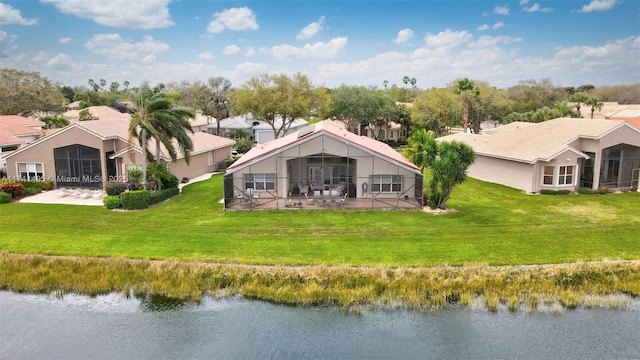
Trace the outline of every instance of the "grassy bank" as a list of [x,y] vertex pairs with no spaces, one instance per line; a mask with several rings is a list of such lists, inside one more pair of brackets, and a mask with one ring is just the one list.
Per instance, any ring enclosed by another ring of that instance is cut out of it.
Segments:
[[275,265],[429,266],[474,264],[515,265],[565,263],[606,259],[640,259],[640,193],[602,195],[534,196],[512,189],[471,179],[456,189],[448,205],[456,212],[437,216],[419,211],[399,211],[305,210],[224,212],[220,203],[222,196],[222,176],[214,176],[211,180],[188,185],[181,195],[148,210],[132,212],[110,211],[103,208],[70,205],[12,204],[0,205],[0,250],[12,253],[150,259],[171,259],[180,261]]
[[434,267],[388,267],[308,266],[296,267],[274,266],[258,266],[103,258],[55,257],[35,255],[19,255],[0,252],[0,289],[19,292],[101,294],[112,292],[158,295],[178,299],[196,301],[204,294],[231,296],[235,295],[283,304],[308,306],[312,305],[337,306],[349,311],[365,306],[427,310],[444,308],[453,305],[487,308],[495,312],[501,306],[513,311],[560,311],[566,308],[587,307],[619,308],[627,305],[630,297],[640,297],[640,261],[610,261],[538,266],[500,266],[473,265],[461,267],[438,266]]

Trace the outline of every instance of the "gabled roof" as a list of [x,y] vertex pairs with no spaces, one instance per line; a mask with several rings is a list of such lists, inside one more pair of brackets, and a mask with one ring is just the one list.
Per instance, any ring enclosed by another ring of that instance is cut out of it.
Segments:
[[[107,106],[91,106],[86,108],[92,116],[96,117],[101,120],[113,119],[130,120],[131,115],[127,113],[123,113],[111,107]],[[76,121],[79,117],[80,111],[85,109],[79,110],[75,110],[70,110],[62,114],[62,116],[68,119]]]
[[[132,149],[142,152],[136,139],[130,142],[128,133],[129,121],[121,119],[113,119],[85,121],[74,123],[65,127],[60,129],[50,136],[47,136],[23,148],[17,150],[9,156],[12,156],[34,146],[54,136],[59,136],[72,129],[76,128],[84,131],[103,140],[118,139],[130,143],[131,146],[121,152],[127,152]],[[189,137],[193,140],[194,148],[191,154],[196,155],[200,153],[224,147],[231,146],[236,143],[234,140],[200,132],[197,132],[193,134],[189,133]],[[167,160],[170,158],[164,146],[161,146],[161,156]],[[155,150],[155,143],[152,138],[147,145],[152,154]],[[182,158],[183,154],[178,151],[178,158]]]
[[488,134],[480,135],[459,133],[442,137],[438,140],[447,141],[453,140],[465,143],[471,146],[477,154],[532,164],[540,160],[548,161],[565,151],[572,151],[585,159],[589,157],[577,149],[572,148],[570,144],[578,138],[598,139],[621,127],[627,127],[640,134],[639,130],[623,122],[610,120],[593,119],[559,118],[538,123],[514,123],[499,127]]
[[44,122],[37,119],[27,118],[22,116],[14,115],[0,115],[0,124],[11,124],[16,125],[33,128],[42,128],[45,124]]
[[303,128],[299,131],[254,147],[228,168],[226,172],[230,173],[269,156],[279,153],[293,146],[301,145],[320,136],[329,136],[339,141],[347,143],[352,146],[357,147],[378,157],[405,167],[415,171],[421,173],[419,168],[401,155],[391,147],[384,143],[364,136],[360,136],[327,121],[323,121]]

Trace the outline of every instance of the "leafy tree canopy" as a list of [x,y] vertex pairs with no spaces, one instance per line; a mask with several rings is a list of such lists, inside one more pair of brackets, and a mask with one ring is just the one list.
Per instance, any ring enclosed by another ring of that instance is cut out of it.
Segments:
[[17,115],[28,116],[40,112],[60,112],[64,111],[66,102],[64,97],[58,86],[47,78],[42,76],[37,72],[30,72],[7,68],[2,68],[0,71],[0,114],[5,115]]
[[[240,114],[251,113],[257,119],[265,121],[272,127],[275,138],[285,135],[295,118],[307,118],[325,108],[329,100],[324,89],[315,87],[306,75],[298,73],[290,77],[284,74],[276,75],[263,74],[252,78],[235,91],[229,95],[232,106],[232,112]],[[282,122],[276,122],[279,118]]]

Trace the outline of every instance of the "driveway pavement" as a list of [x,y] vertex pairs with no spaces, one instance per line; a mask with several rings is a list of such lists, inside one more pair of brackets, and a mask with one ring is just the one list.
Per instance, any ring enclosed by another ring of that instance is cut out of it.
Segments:
[[[51,190],[45,192],[24,198],[19,201],[23,203],[58,204],[76,205],[93,206],[103,206],[102,199],[84,199],[72,196],[58,197],[58,190]],[[207,180],[215,173],[208,173],[192,179],[187,183],[181,183],[177,186],[181,189],[190,184],[201,181]]]

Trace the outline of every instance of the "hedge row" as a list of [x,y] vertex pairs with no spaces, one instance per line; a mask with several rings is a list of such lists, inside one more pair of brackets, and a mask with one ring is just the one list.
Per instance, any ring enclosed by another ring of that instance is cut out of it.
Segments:
[[180,192],[179,188],[169,188],[156,192],[152,192],[148,190],[137,190],[124,192],[118,196],[109,195],[104,198],[103,201],[107,209],[113,209],[121,207],[126,210],[135,210],[146,209],[151,205],[176,195]]
[[11,199],[11,194],[6,193],[4,192],[0,192],[0,204],[9,203]]

